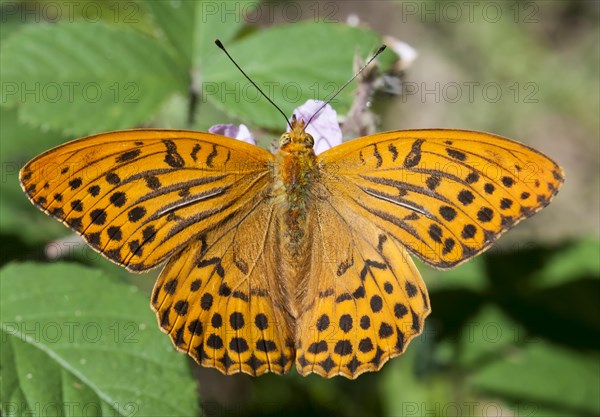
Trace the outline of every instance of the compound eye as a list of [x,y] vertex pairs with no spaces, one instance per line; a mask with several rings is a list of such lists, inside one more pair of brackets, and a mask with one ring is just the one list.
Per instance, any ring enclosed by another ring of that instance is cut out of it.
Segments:
[[280,146],[289,143],[291,140],[291,138],[289,134],[285,133],[281,135],[280,140]]
[[314,145],[314,139],[311,134],[306,134],[306,139],[305,139],[307,144],[311,147],[315,146]]

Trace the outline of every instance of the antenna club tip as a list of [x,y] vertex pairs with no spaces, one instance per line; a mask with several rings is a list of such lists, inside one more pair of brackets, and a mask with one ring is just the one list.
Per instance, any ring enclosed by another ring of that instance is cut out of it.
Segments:
[[218,38],[214,40],[214,42],[220,49],[224,49],[224,46],[221,41]]
[[378,54],[384,51],[387,47],[385,44],[382,44],[377,51],[376,54]]

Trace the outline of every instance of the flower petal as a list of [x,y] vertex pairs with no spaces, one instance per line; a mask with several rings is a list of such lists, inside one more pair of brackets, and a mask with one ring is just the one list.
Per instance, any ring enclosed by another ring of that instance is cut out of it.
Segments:
[[418,56],[418,52],[412,46],[405,42],[399,40],[391,36],[385,36],[383,40],[385,44],[389,46],[399,57],[399,61],[394,65],[400,70],[405,70],[415,61]]
[[[342,143],[342,132],[338,123],[336,112],[328,103],[312,120],[306,129],[306,132],[312,135],[315,141],[314,150],[317,155],[334,146],[336,146]],[[324,103],[323,101],[313,100],[307,100],[304,104],[295,109],[294,113],[298,119],[303,119],[306,123]]]
[[211,133],[217,134],[229,137],[245,142],[255,145],[257,145],[251,133],[246,125],[242,124],[238,126],[233,124],[218,124],[210,127],[208,130]]

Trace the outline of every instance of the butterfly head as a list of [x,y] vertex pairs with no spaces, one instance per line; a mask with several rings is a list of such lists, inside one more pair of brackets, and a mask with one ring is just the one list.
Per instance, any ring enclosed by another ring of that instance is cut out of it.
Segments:
[[305,122],[301,119],[297,119],[295,115],[293,115],[290,124],[291,129],[287,132],[283,133],[280,138],[280,148],[284,149],[291,146],[297,147],[299,145],[308,149],[312,149],[314,145],[314,138],[310,134],[305,131]]

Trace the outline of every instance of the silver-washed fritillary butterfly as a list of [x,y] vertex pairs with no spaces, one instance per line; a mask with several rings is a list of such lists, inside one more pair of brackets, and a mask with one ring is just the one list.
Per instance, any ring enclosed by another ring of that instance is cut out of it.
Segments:
[[411,130],[380,133],[350,141],[315,156],[312,136],[305,132],[305,121],[293,119],[290,132],[281,135],[279,151],[274,155],[258,147],[216,134],[192,131],[145,129],[104,133],[72,141],[37,156],[22,168],[19,179],[28,197],[40,209],[66,224],[102,255],[130,271],[143,272],[167,262],[154,288],[151,302],[163,330],[168,333],[177,349],[187,353],[203,366],[216,368],[227,375],[242,372],[254,375],[288,372],[294,362],[302,376],[313,372],[326,377],[341,375],[350,378],[379,369],[391,358],[404,352],[411,339],[420,334],[430,309],[427,290],[408,253],[437,268],[452,268],[488,249],[501,234],[547,205],[562,186],[564,172],[557,164],[537,150],[497,135],[463,130]]

